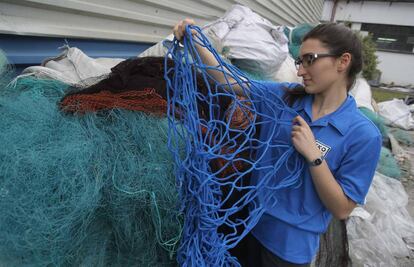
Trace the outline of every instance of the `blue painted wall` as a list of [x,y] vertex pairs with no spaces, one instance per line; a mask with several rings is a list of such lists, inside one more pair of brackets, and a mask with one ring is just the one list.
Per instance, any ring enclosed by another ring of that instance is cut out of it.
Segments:
[[18,74],[25,68],[29,66],[39,65],[45,58],[57,56],[60,52],[59,48],[66,44],[72,47],[77,47],[82,50],[85,54],[93,58],[99,57],[116,58],[127,58],[136,56],[154,44],[148,43],[140,43],[116,41],[67,38],[41,37],[35,36],[26,36],[6,34],[0,34],[0,47],[6,54],[10,63],[14,65],[16,70],[16,74]]

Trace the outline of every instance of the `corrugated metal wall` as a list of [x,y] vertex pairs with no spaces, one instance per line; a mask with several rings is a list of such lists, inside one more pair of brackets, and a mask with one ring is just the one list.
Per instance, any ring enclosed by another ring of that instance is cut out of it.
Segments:
[[38,36],[63,37],[118,40],[138,42],[157,42],[170,33],[172,27],[177,21],[186,17],[194,18],[199,26],[220,17],[232,4],[244,4],[268,19],[277,25],[294,25],[304,22],[316,22],[320,20],[323,8],[323,0],[253,0],[249,1],[243,0],[83,0],[0,0],[0,33]]

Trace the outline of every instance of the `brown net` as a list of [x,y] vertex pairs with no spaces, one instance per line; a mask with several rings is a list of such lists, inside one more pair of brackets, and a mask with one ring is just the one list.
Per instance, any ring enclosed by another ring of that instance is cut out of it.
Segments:
[[146,88],[141,91],[127,91],[118,93],[114,93],[109,91],[103,91],[91,94],[74,94],[66,96],[60,103],[62,110],[66,112],[83,114],[89,112],[96,112],[101,110],[105,110],[118,108],[135,111],[139,111],[151,114],[162,116],[166,114],[167,108],[167,102],[158,94],[157,94],[153,88]]

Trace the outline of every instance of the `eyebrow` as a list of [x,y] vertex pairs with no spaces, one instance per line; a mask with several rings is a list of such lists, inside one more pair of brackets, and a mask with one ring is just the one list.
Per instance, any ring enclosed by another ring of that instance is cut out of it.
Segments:
[[327,51],[328,52],[309,52],[298,55],[301,57],[305,55],[312,54],[328,54],[331,52]]

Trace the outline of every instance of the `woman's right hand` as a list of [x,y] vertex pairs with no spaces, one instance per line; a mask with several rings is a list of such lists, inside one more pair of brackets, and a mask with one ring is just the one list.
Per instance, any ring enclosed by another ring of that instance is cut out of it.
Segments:
[[[230,90],[229,86],[232,87],[231,94],[235,93],[240,96],[245,96],[246,94],[237,83],[233,78],[228,75],[225,77],[222,70],[216,69],[209,69],[208,72],[214,79],[217,83],[222,84],[227,84],[227,86],[224,86],[224,90]],[[200,45],[196,42],[195,44],[198,54],[201,59],[202,63],[208,66],[219,66],[219,63],[213,54],[205,47]],[[181,42],[183,38],[186,33],[186,25],[196,25],[193,19],[187,18],[181,21],[180,21],[175,25],[173,29],[173,33],[176,39]],[[190,34],[194,35],[197,34],[197,31],[193,29]]]
[[[184,35],[185,35],[186,25],[195,25],[195,21],[192,19],[187,18],[185,19],[180,21],[175,25],[173,29],[173,33],[177,40],[181,41]],[[194,34],[197,32],[193,30],[192,29],[192,34]]]

